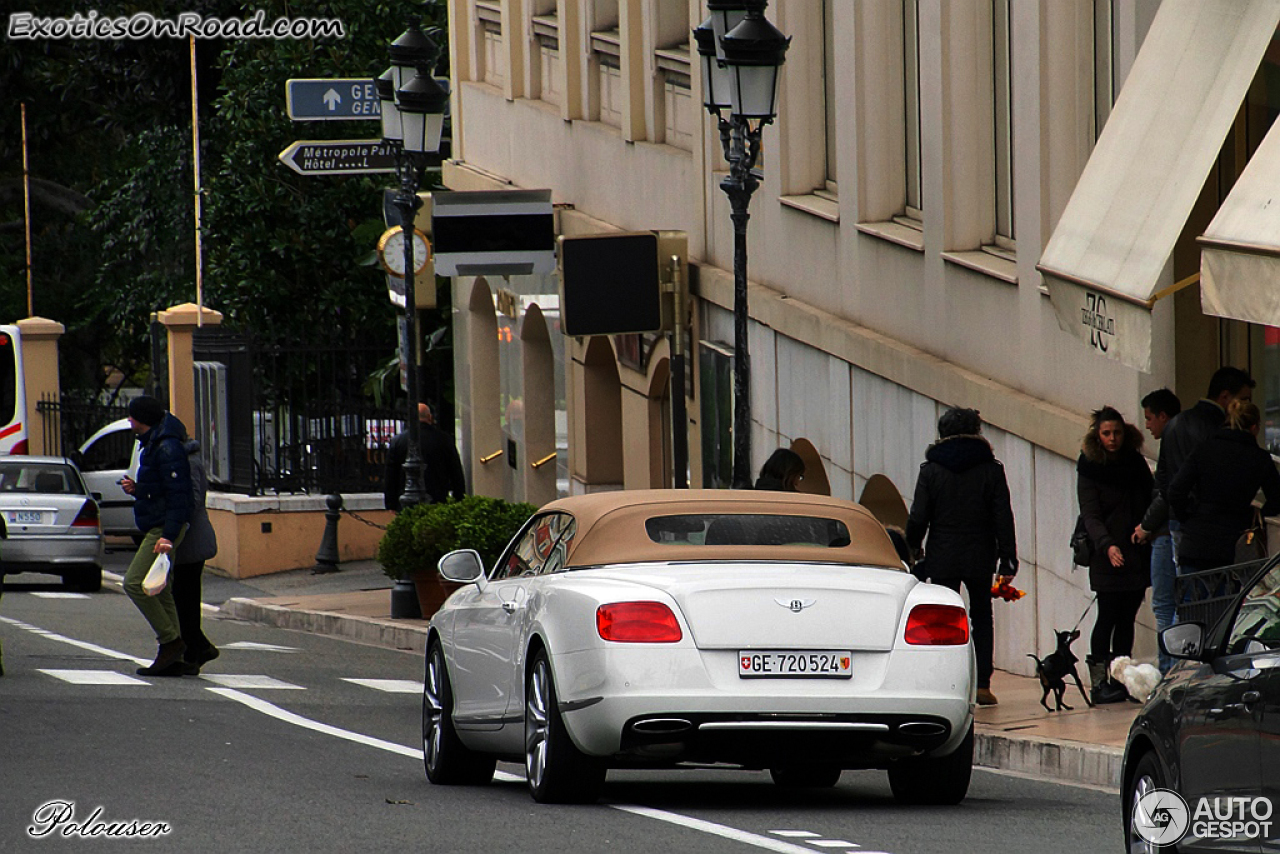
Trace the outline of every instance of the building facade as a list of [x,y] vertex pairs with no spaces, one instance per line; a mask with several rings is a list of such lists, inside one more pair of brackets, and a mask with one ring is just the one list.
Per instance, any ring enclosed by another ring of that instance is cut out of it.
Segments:
[[[1280,428],[1280,337],[1263,315],[1229,320],[1201,307],[1201,237],[1263,158],[1263,141],[1280,104],[1280,5],[1266,0],[773,0],[766,14],[792,41],[782,72],[779,117],[766,129],[748,233],[754,472],[778,446],[793,447],[809,461],[804,488],[855,500],[886,478],[908,503],[939,414],[952,404],[978,408],[1012,487],[1025,600],[997,607],[997,667],[1029,674],[1028,652],[1052,647],[1052,632],[1073,626],[1090,602],[1086,572],[1072,568],[1068,543],[1076,518],[1075,461],[1091,410],[1110,403],[1141,425],[1141,396],[1166,385],[1192,405],[1220,364],[1245,366],[1256,376],[1273,448]],[[454,141],[443,179],[450,190],[551,189],[560,235],[668,229],[688,233],[691,288],[688,387],[689,478],[692,485],[727,485],[731,444],[734,238],[729,205],[718,184],[727,170],[715,125],[702,108],[700,71],[689,33],[707,14],[697,0],[449,0]],[[537,502],[565,493],[672,485],[669,335],[569,338],[559,332],[559,291],[555,275],[455,279],[456,372],[464,459],[475,491]],[[1231,260],[1215,278],[1217,290],[1237,294],[1256,255],[1223,253]],[[1154,656],[1153,620],[1144,607],[1137,654]],[[1228,249],[1250,236],[1239,228],[1221,241]]]

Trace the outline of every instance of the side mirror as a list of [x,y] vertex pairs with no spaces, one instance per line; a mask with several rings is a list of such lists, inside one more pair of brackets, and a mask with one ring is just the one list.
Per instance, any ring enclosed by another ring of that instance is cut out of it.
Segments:
[[1158,638],[1161,649],[1167,654],[1177,659],[1200,660],[1203,653],[1205,626],[1198,622],[1190,622],[1177,624],[1167,628],[1159,634]]
[[479,583],[484,577],[484,569],[479,553],[472,549],[462,549],[448,553],[439,560],[438,569],[441,576],[446,580],[458,583]]

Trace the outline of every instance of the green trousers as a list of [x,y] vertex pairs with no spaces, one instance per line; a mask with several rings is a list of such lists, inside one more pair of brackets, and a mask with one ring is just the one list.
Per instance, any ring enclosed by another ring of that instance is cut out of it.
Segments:
[[[123,586],[126,593],[151,626],[159,643],[167,643],[180,638],[179,620],[172,592],[172,579],[162,592],[154,596],[147,595],[142,588],[142,583],[157,555],[154,551],[155,545],[162,535],[162,528],[156,528],[147,532],[125,574]],[[174,544],[175,549],[182,539],[181,534]]]

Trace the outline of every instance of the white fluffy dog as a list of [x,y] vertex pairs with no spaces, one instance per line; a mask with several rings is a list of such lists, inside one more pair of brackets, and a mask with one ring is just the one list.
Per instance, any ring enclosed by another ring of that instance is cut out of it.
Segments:
[[1140,702],[1144,702],[1148,698],[1162,678],[1158,668],[1147,662],[1138,663],[1128,656],[1114,658],[1110,665],[1110,674],[1112,678],[1124,685],[1131,697]]

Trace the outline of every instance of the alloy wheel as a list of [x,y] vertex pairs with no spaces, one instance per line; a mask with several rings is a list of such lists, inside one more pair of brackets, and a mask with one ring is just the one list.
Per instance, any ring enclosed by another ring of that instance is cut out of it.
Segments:
[[1161,847],[1145,839],[1138,833],[1133,820],[1139,801],[1147,794],[1157,788],[1156,782],[1149,774],[1143,773],[1134,781],[1132,798],[1129,804],[1130,813],[1128,821],[1129,831],[1129,841],[1128,850],[1133,854],[1159,854]]
[[541,785],[545,774],[548,736],[550,724],[548,698],[548,688],[549,672],[544,659],[535,663],[527,692],[525,722],[526,772],[529,782],[535,788]]
[[442,699],[443,671],[444,664],[438,648],[434,648],[428,659],[423,700],[423,750],[426,763],[430,768],[437,765],[441,746],[442,722],[444,711]]

